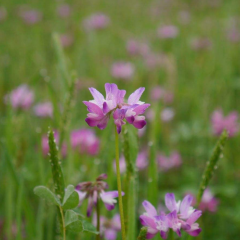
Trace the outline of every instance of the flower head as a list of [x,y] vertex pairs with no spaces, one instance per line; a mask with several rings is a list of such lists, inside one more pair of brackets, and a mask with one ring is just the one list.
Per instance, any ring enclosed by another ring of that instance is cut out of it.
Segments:
[[138,42],[139,41],[133,40],[129,40],[127,43],[127,47],[126,45],[127,50],[130,55],[136,55],[145,56],[149,51],[149,46],[147,44]]
[[166,156],[162,154],[160,154],[157,156],[158,166],[159,164],[159,169],[164,171],[168,171],[169,169],[179,167],[182,163],[181,157],[179,153],[175,151],[171,153],[169,157]]
[[130,80],[132,77],[134,73],[134,67],[131,63],[127,62],[117,62],[113,64],[111,69],[111,73],[114,78],[119,79],[126,80]]
[[94,155],[98,154],[100,142],[96,135],[94,131],[89,129],[78,129],[80,130],[75,130],[71,132],[71,147],[72,145],[73,149],[77,149],[80,153],[86,153],[90,155]]
[[175,197],[173,193],[167,193],[165,197],[165,202],[166,206],[171,213],[166,214],[162,212],[158,215],[157,211],[153,205],[147,201],[143,201],[143,205],[146,211],[143,215],[140,216],[140,220],[142,225],[146,226],[148,229],[147,235],[147,239],[151,239],[159,232],[162,238],[166,240],[168,230],[171,229],[176,232],[181,237],[181,229],[185,231],[192,236],[197,236],[201,231],[198,224],[197,225],[196,220],[201,216],[202,212],[194,209],[191,205],[193,199],[191,195],[188,195],[184,197],[183,201],[176,202]]
[[168,25],[164,26],[158,29],[158,37],[164,39],[171,39],[177,37],[177,36],[179,33],[179,31],[177,27],[172,25]]
[[211,116],[212,127],[214,134],[218,136],[221,135],[222,131],[225,129],[226,129],[229,135],[229,137],[233,137],[239,131],[238,116],[237,112],[231,112],[228,116],[224,117],[222,111],[223,110],[217,110],[213,112],[212,117]]
[[23,8],[20,12],[20,16],[26,24],[31,25],[33,25],[41,21],[42,19],[42,13],[38,10],[33,9],[27,10],[23,10]]
[[100,29],[104,29],[105,28],[110,24],[110,20],[109,17],[102,13],[97,13],[90,16],[83,21],[83,25],[86,30]]
[[53,115],[53,107],[51,102],[43,102],[45,103],[41,103],[34,106],[34,112],[36,116],[44,118],[46,117],[50,117],[50,119]]
[[5,100],[8,104],[8,101],[12,106],[14,108],[20,108],[25,110],[29,109],[33,102],[34,98],[34,93],[29,88],[26,84],[21,85],[15,89],[9,94],[5,96]]
[[69,5],[67,4],[61,4],[63,5],[59,5],[57,8],[57,12],[59,16],[63,18],[67,18],[70,14],[71,13],[71,9]]
[[215,198],[212,194],[209,188],[207,188],[204,192],[199,207],[202,211],[205,211],[216,212],[217,208],[217,207],[219,203],[218,199]]
[[[110,211],[114,209],[115,205],[117,202],[116,198],[118,197],[118,191],[105,191],[108,187],[107,183],[103,181],[107,178],[107,174],[101,174],[96,180],[95,182],[85,182],[79,183],[76,187],[76,191],[77,191],[79,195],[80,205],[81,205],[84,199],[88,198],[88,201],[87,216],[90,217],[92,213],[93,208],[97,203],[97,202],[100,198],[104,203],[106,209]],[[123,191],[122,193],[122,197],[124,195]]]
[[94,88],[89,88],[94,100],[82,102],[86,105],[89,112],[87,115],[86,121],[91,128],[96,126],[100,129],[105,129],[109,120],[111,114],[113,113],[114,122],[117,128],[118,133],[120,133],[122,125],[126,124],[125,120],[131,124],[135,127],[139,129],[143,128],[146,124],[145,117],[141,115],[150,105],[140,101],[139,100],[141,96],[145,89],[143,87],[138,89],[133,93],[128,98],[127,102],[124,102],[125,90],[119,90],[116,84],[105,83],[105,87],[106,93],[106,98],[98,91]]

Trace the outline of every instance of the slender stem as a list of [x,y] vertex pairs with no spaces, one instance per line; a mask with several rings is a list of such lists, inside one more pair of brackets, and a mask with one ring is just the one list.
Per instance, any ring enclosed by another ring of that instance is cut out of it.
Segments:
[[168,239],[170,240],[174,240],[174,233],[172,229],[170,229],[169,234],[169,238]]
[[62,228],[63,236],[63,240],[66,240],[66,232],[65,223],[63,209],[60,207],[59,207],[61,215],[62,223]]
[[100,205],[100,201],[97,201],[96,209],[97,219],[97,230],[99,233],[99,234],[96,235],[96,240],[100,240]]
[[116,159],[116,163],[117,177],[118,193],[119,203],[119,207],[121,222],[121,226],[122,240],[126,240],[125,226],[124,219],[123,205],[122,198],[121,180],[120,170],[119,157],[119,140],[117,130],[117,128],[115,128],[115,143]]

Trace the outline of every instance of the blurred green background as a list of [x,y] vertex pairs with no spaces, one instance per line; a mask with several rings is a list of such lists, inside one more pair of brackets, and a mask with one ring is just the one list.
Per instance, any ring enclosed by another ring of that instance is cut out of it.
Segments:
[[[180,1],[166,0],[144,1],[130,0],[108,1],[87,0],[58,1],[34,0],[30,1],[2,0],[0,4],[0,124],[1,155],[0,166],[0,239],[56,239],[55,210],[39,200],[33,193],[34,186],[39,185],[52,186],[51,171],[47,158],[41,152],[41,136],[46,134],[49,125],[58,130],[61,119],[61,111],[56,107],[53,119],[41,119],[34,116],[32,109],[25,111],[12,109],[4,100],[4,96],[23,83],[28,84],[35,94],[34,103],[51,101],[63,107],[67,92],[60,69],[52,35],[56,33],[60,36],[67,34],[71,41],[64,48],[67,66],[70,73],[75,72],[77,79],[73,103],[66,132],[66,142],[69,142],[69,132],[74,129],[88,127],[84,120],[87,112],[81,101],[92,99],[87,87],[96,87],[100,92],[104,92],[104,83],[113,81],[121,88],[126,89],[128,95],[141,86],[146,88],[142,100],[152,104],[152,109],[159,111],[166,107],[171,107],[176,114],[171,122],[156,121],[148,121],[146,133],[139,141],[139,149],[147,148],[152,126],[156,127],[157,150],[167,154],[176,149],[181,154],[182,166],[166,172],[159,171],[158,185],[159,189],[157,202],[163,202],[165,192],[175,192],[179,199],[187,192],[197,193],[203,170],[217,139],[212,133],[211,122],[211,113],[218,108],[222,108],[225,115],[234,110],[240,112],[240,2],[236,0],[223,1],[219,0]],[[239,149],[240,140],[238,134],[227,141],[223,157],[210,185],[211,190],[219,200],[218,210],[214,213],[204,212],[201,223],[203,231],[198,239],[239,240],[240,226],[240,214],[239,193],[240,175]],[[67,157],[62,161],[67,184],[75,185],[81,181],[91,181],[104,172],[109,173],[108,183],[111,189],[116,189],[116,182],[112,167],[114,158],[114,137],[113,124],[110,123],[104,131],[94,129],[101,142],[100,153],[96,156],[81,155],[69,149]],[[148,66],[143,56],[131,56],[125,47],[131,38],[147,44],[152,54],[161,60],[153,66]],[[112,64],[119,61],[131,62],[136,70],[130,80],[115,79],[111,73]],[[105,29],[84,30],[83,21],[91,15],[100,12],[109,17],[110,23]],[[174,94],[173,103],[153,102],[151,98],[151,90],[157,86],[161,86]],[[139,173],[140,185],[138,192],[139,214],[143,213],[140,204],[144,199],[148,199],[148,170]],[[173,25],[179,30],[176,37],[168,39],[158,38],[157,29],[166,25]],[[39,19],[34,23],[30,23],[23,17],[22,13],[29,10],[37,10]],[[69,12],[64,18],[57,9],[63,4],[68,4]],[[71,239],[94,239],[89,235],[74,235]],[[85,214],[86,205],[79,209]],[[23,228],[19,235],[19,226]],[[104,212],[109,216],[113,214]]]

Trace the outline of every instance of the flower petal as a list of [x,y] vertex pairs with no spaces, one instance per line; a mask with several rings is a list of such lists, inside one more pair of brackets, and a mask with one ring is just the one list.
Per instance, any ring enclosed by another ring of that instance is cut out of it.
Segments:
[[178,211],[177,206],[176,200],[175,199],[175,195],[172,193],[167,193],[165,196],[165,204],[167,208],[171,211],[175,211],[174,210]]
[[142,204],[146,211],[148,215],[148,216],[152,217],[157,216],[157,212],[154,206],[149,202],[145,200]]
[[139,100],[141,96],[145,89],[146,88],[142,87],[138,89],[129,96],[128,100],[128,104],[133,105],[131,104],[136,104]]
[[97,105],[101,106],[102,105],[104,101],[104,97],[99,91],[94,88],[89,88],[89,90],[91,93],[94,99],[97,104]]

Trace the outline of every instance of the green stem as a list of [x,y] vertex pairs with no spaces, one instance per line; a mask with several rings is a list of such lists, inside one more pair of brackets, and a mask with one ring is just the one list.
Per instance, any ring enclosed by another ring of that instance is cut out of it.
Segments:
[[62,226],[63,240],[66,240],[66,231],[65,224],[64,215],[62,207],[59,207],[61,215],[62,222]]
[[174,240],[174,231],[171,229],[170,228],[169,235],[168,239],[170,240]]
[[124,219],[123,205],[122,198],[121,180],[120,170],[119,157],[119,140],[117,130],[117,128],[115,128],[115,143],[116,159],[116,163],[117,177],[118,193],[119,203],[119,207],[121,222],[121,226],[122,240],[126,240],[125,226]]
[[97,230],[99,233],[99,234],[96,235],[96,240],[100,240],[100,205],[100,201],[97,201],[96,209],[97,219]]

